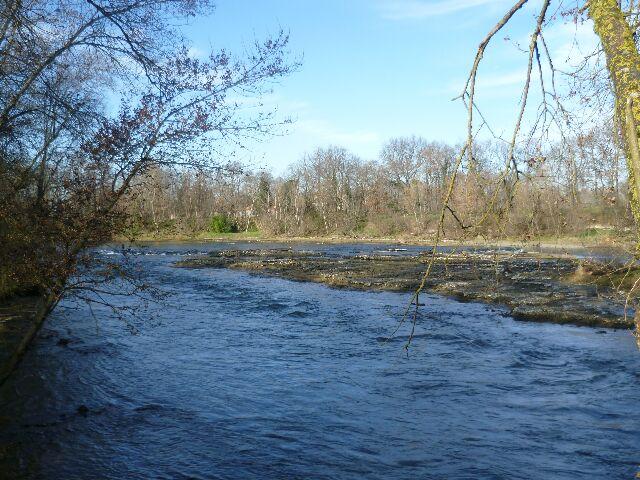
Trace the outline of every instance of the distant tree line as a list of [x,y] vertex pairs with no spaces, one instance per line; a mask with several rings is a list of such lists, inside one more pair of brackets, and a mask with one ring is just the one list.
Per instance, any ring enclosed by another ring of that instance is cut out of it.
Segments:
[[[209,231],[213,233],[258,230],[273,235],[296,236],[327,235],[376,236],[411,235],[428,236],[435,231],[445,193],[455,165],[459,147],[412,136],[388,140],[376,160],[363,160],[341,147],[330,146],[305,155],[281,177],[266,171],[249,171],[239,166],[223,169],[211,174],[158,167],[149,172],[139,185],[140,191],[129,203],[133,233],[141,231],[163,234]],[[625,230],[634,223],[628,207],[624,157],[609,125],[532,151],[518,151],[523,170],[515,187],[499,178],[509,147],[500,141],[476,142],[472,161],[466,161],[455,185],[452,200],[448,206],[445,227],[447,236],[458,237],[474,225],[481,224],[472,234],[495,238],[506,237],[527,239],[548,235],[589,235],[597,228]]]

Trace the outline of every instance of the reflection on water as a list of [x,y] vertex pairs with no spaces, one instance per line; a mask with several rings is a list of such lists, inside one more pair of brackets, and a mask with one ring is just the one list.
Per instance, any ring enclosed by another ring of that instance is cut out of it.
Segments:
[[[236,479],[437,478],[520,478],[524,479],[633,478],[640,464],[640,357],[628,332],[515,322],[497,308],[428,296],[421,313],[418,337],[408,358],[403,354],[403,336],[384,342],[409,297],[403,294],[331,290],[321,285],[290,282],[233,271],[173,269],[170,264],[181,256],[230,245],[154,246],[138,259],[155,281],[174,293],[166,304],[141,312],[149,321],[135,337],[105,310],[96,309],[97,322],[86,307],[75,310],[61,308],[54,313],[16,372],[0,390],[0,477],[60,479],[232,478]],[[305,246],[301,249],[324,248],[337,255],[367,253],[393,246]],[[414,254],[419,248],[403,247],[392,254]]]

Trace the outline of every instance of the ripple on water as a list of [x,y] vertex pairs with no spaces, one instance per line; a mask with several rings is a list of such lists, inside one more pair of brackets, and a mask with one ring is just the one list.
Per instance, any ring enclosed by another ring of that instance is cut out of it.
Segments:
[[[99,330],[87,309],[54,314],[11,380],[0,388],[0,471],[14,478],[74,479],[213,478],[236,479],[289,478],[295,479],[514,478],[541,479],[633,478],[640,464],[640,388],[640,359],[629,334],[576,327],[515,322],[500,309],[426,295],[408,357],[402,347],[408,341],[408,323],[388,341],[409,299],[405,294],[332,290],[320,285],[249,275],[238,271],[172,269],[169,263],[184,255],[204,254],[227,244],[152,246],[136,253],[140,265],[173,296],[163,305],[139,312],[150,320],[134,338],[107,310],[97,308]],[[362,246],[305,245],[304,250],[321,249],[333,255],[370,254],[377,249],[400,255],[415,255],[420,250],[394,251],[399,246]],[[102,251],[105,256],[118,253],[115,248]]]

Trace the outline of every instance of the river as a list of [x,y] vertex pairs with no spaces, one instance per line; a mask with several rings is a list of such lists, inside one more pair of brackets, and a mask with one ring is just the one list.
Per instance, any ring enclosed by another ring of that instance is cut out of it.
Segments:
[[[403,350],[407,331],[386,342],[410,296],[406,294],[342,290],[222,269],[177,269],[172,262],[214,249],[244,247],[238,244],[200,244],[154,245],[138,250],[135,259],[151,281],[171,294],[163,303],[144,306],[142,301],[128,298],[113,299],[138,309],[137,335],[104,307],[65,302],[54,311],[18,368],[0,390],[0,478],[66,479],[539,479],[629,479],[640,470],[640,357],[630,332],[514,321],[499,307],[455,301],[437,296],[423,296],[417,334],[407,356]],[[300,249],[322,249],[338,256],[384,250],[404,254],[390,245],[299,245]]]

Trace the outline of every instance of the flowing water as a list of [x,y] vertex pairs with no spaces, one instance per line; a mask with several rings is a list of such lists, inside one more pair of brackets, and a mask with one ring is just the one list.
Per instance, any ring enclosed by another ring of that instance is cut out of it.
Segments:
[[[513,321],[501,308],[429,296],[421,309],[417,335],[407,358],[403,349],[407,331],[385,343],[409,298],[407,294],[337,290],[317,284],[293,282],[230,270],[173,268],[172,262],[205,250],[245,247],[241,245],[196,244],[155,246],[141,250],[136,259],[152,281],[172,294],[164,303],[138,309],[143,320],[136,335],[106,309],[65,303],[53,313],[17,370],[0,389],[0,477],[58,479],[502,479],[632,479],[640,466],[640,355],[629,332]],[[296,248],[324,250],[336,255],[371,253],[387,246],[306,246]],[[135,299],[116,300],[137,306]]]

